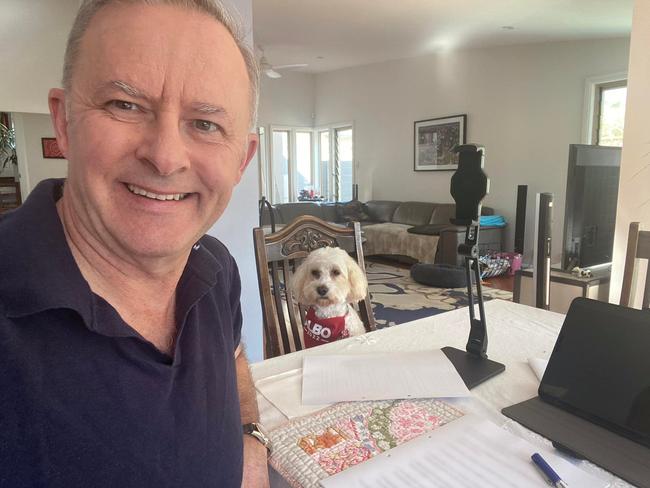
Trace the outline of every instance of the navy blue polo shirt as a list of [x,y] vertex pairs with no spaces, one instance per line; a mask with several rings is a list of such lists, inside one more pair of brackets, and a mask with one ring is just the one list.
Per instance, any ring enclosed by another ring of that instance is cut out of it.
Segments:
[[80,272],[67,245],[54,203],[61,195],[62,180],[48,180],[37,185],[23,206],[0,217],[0,487],[139,487],[240,487],[242,472],[242,435],[234,357],[241,331],[240,282],[236,264],[222,243],[206,235],[195,245],[178,285],[176,315],[179,331],[174,358],[162,353],[122,320],[114,308],[91,290]]

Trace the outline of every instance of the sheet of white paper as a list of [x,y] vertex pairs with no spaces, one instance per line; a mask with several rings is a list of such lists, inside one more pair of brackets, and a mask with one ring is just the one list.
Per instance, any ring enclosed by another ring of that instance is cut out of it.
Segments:
[[306,405],[352,401],[418,398],[457,397],[470,395],[467,388],[451,363],[441,350],[392,353],[378,353],[354,355],[336,355],[308,356],[303,359],[303,374],[302,403]]
[[541,381],[548,363],[548,359],[530,358],[528,360],[529,365],[539,380]]
[[547,482],[529,457],[538,451],[571,488],[606,488],[609,483],[584,472],[551,452],[532,445],[479,416],[466,415],[430,433],[421,436],[320,482],[323,488],[400,488],[404,487],[431,488],[443,487],[466,488],[484,487],[497,488],[549,488]]
[[319,405],[302,405],[301,397],[302,383],[302,369],[294,369],[266,378],[260,380],[255,383],[256,389],[289,419],[304,416],[329,406],[329,404]]

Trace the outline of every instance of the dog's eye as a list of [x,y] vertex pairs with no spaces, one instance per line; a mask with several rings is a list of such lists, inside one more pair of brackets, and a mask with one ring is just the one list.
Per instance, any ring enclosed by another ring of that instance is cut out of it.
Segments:
[[311,275],[315,278],[320,278],[321,274],[319,270],[314,269],[314,270],[311,271]]
[[338,277],[341,273],[341,271],[337,269],[333,269],[332,271],[331,269],[331,275],[335,277]]

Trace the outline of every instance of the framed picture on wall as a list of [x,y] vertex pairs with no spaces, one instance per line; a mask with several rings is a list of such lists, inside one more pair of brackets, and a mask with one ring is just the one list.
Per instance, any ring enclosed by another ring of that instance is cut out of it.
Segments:
[[42,150],[43,158],[52,159],[65,159],[65,158],[58,146],[56,138],[42,138]]
[[455,145],[466,143],[466,126],[467,114],[458,115],[418,121],[414,122],[414,171],[456,170],[458,165],[458,155],[450,151]]

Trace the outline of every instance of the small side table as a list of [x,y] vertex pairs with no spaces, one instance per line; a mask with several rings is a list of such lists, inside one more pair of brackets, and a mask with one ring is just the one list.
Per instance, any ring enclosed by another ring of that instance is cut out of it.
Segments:
[[[608,301],[609,295],[609,286],[611,273],[610,269],[594,272],[593,277],[578,277],[562,270],[551,269],[550,284],[550,311],[566,314],[573,299],[577,297],[583,297],[603,301]],[[533,270],[531,268],[519,270],[515,274],[513,297],[514,302],[532,306],[535,306],[535,300]]]

